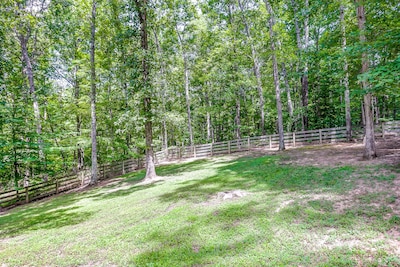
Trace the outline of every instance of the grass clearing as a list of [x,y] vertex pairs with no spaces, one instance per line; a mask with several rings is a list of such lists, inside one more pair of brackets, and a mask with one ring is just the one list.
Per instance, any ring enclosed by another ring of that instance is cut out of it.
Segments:
[[[145,176],[142,171],[129,174],[104,187],[65,195],[19,207],[0,217],[0,262],[6,266],[356,266],[400,266],[400,215],[396,209],[399,199],[399,192],[395,190],[396,172],[384,166],[351,166],[321,167],[292,165],[279,156],[264,156],[259,158],[249,157],[236,158],[223,157],[158,167],[157,172],[163,178],[153,184],[143,185],[136,183]],[[239,196],[229,194],[235,190],[247,193]]]

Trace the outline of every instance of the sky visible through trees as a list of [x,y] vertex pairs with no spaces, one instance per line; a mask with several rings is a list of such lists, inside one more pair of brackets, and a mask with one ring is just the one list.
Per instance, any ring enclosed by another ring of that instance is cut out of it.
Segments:
[[366,158],[375,157],[372,125],[384,121],[399,119],[400,69],[400,4],[396,1],[357,0],[353,1],[265,0],[202,0],[194,1],[172,0],[3,0],[0,4],[0,158],[0,177],[3,188],[19,187],[32,182],[46,180],[53,175],[122,159],[145,157],[150,165],[152,151],[168,147],[222,141],[248,136],[341,126],[347,126],[349,140],[352,127],[366,126]]

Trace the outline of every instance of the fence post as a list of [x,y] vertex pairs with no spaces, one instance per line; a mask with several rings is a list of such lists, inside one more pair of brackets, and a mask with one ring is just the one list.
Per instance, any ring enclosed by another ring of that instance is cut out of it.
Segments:
[[293,138],[292,136],[293,140],[293,147],[296,147],[296,135],[294,131],[293,133]]
[[102,166],[103,179],[105,179],[105,168],[103,163]]
[[269,135],[269,148],[272,149],[272,137],[273,136]]
[[29,186],[25,187],[25,202],[28,203],[29,203]]
[[56,194],[58,194],[59,190],[59,182],[57,178],[56,182],[55,186],[56,184]]
[[382,137],[384,140],[385,136],[385,133],[384,124],[382,121],[381,125],[382,129]]
[[194,144],[193,149],[194,158],[196,158],[197,157],[196,152],[196,147]]
[[231,144],[229,140],[228,143],[228,154],[231,154]]
[[247,141],[248,145],[248,151],[250,151],[250,138],[249,136]]
[[125,162],[123,159],[122,164],[122,173],[124,176],[125,172]]
[[213,143],[211,143],[211,149],[210,154],[211,152],[211,158],[213,155]]
[[336,137],[337,131],[336,133],[336,128],[335,128],[332,133],[333,133],[333,137],[331,137],[331,143],[336,143]]
[[319,143],[322,144],[322,132],[320,128],[319,131]]

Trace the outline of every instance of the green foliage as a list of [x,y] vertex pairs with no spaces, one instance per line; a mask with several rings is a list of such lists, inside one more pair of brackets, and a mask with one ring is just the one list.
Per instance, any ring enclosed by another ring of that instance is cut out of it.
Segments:
[[[140,48],[140,32],[138,16],[133,0],[98,1],[97,16],[96,52],[99,159],[102,163],[119,160],[133,156],[140,157],[144,150],[144,117],[141,98],[151,95],[154,144],[157,149],[166,146],[189,144],[188,118],[185,92],[184,55],[187,61],[192,127],[196,144],[226,140],[261,134],[260,99],[254,74],[253,47],[259,61],[265,103],[266,133],[276,133],[277,115],[272,75],[269,30],[267,26],[268,14],[262,1],[241,1],[243,9],[239,8],[238,1],[204,1],[158,0],[150,1],[148,10],[149,52],[144,55]],[[21,186],[26,173],[38,180],[43,176],[76,169],[80,149],[86,166],[90,164],[90,70],[89,53],[91,0],[59,0],[45,1],[42,8],[32,6],[35,1],[7,1],[0,2],[0,127],[2,131],[0,142],[1,180],[6,187]],[[400,74],[398,5],[392,1],[364,1],[366,11],[366,42],[360,43],[354,4],[350,1],[330,2],[312,1],[307,8],[304,0],[284,1],[271,1],[275,14],[276,52],[280,67],[281,93],[285,128],[290,131],[302,130],[302,116],[308,115],[310,129],[341,126],[345,125],[344,78],[348,72],[353,125],[362,125],[360,102],[366,92],[372,92],[376,99],[375,107],[381,121],[398,119]],[[21,61],[21,35],[27,38],[28,55],[32,58],[42,133],[36,134],[38,122],[34,114],[32,95],[29,91],[25,68]],[[307,109],[302,106],[301,79],[305,74],[303,69],[307,62],[309,87]],[[143,56],[147,58],[150,68],[149,85],[144,88],[139,80]],[[369,71],[359,76],[362,52],[369,54]],[[306,22],[309,30],[309,43],[307,47],[298,47],[295,22],[298,21],[301,46],[305,46]],[[46,160],[40,160],[38,142],[42,141]],[[340,22],[339,5],[344,6],[344,22]],[[341,26],[345,27],[347,44],[344,48]],[[368,91],[361,89],[360,83],[368,80]],[[293,116],[288,111],[289,95],[293,106]],[[282,63],[285,63],[286,78],[281,70]],[[348,71],[344,70],[344,62],[348,62]],[[246,24],[251,35],[247,36]]]

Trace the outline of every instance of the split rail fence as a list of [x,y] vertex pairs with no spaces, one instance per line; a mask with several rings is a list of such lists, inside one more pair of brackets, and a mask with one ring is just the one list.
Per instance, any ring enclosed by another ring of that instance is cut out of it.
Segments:
[[[156,164],[165,163],[174,160],[189,158],[201,158],[247,151],[258,149],[277,149],[279,145],[279,138],[278,134],[270,135],[251,137],[227,141],[183,147],[172,147],[155,153],[155,158]],[[6,208],[40,199],[84,186],[89,183],[91,174],[89,168],[81,171],[60,177],[55,177],[47,182],[43,182],[25,187],[17,190],[11,190],[0,193],[0,210]],[[284,133],[285,147],[297,147],[307,145],[330,143],[334,143],[346,140],[346,127],[332,128],[288,133]],[[141,168],[145,165],[142,159],[130,159],[120,162],[116,162],[100,166],[98,175],[100,180],[110,179]],[[393,121],[391,122],[386,122],[376,126],[375,131],[376,136],[384,138],[389,135],[400,135],[400,121]],[[363,130],[359,129],[354,131],[353,137],[361,139]]]

